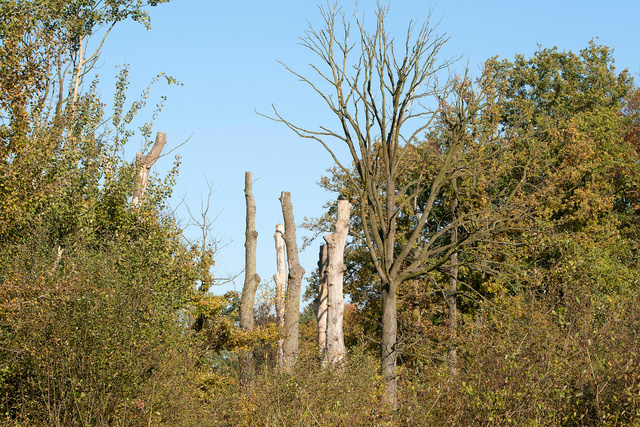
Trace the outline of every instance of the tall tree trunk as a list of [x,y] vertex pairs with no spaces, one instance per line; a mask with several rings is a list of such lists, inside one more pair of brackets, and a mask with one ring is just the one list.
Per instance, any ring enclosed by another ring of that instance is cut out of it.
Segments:
[[448,358],[449,370],[452,375],[457,375],[457,367],[458,363],[457,358],[457,305],[456,296],[457,292],[458,262],[458,253],[456,252],[451,255],[450,262],[451,262],[449,284],[447,295],[448,311],[449,344],[448,349]]
[[156,138],[155,142],[149,154],[143,156],[141,153],[137,152],[137,158],[138,176],[136,180],[132,202],[132,206],[138,206],[146,190],[151,167],[158,159],[166,143],[166,133],[158,132]]
[[[256,251],[258,234],[255,228],[256,205],[252,192],[252,176],[251,172],[245,172],[245,181],[246,214],[245,259],[245,279],[241,298],[240,313],[240,326],[243,331],[250,331],[254,329],[254,312],[255,296],[258,285],[261,279],[256,271]],[[249,386],[253,386],[255,377],[255,367],[253,357],[253,350],[249,349],[242,352],[240,356],[241,360],[241,377],[244,383]]]
[[[284,233],[284,224],[276,224],[276,231],[274,236],[277,259],[277,272],[273,277],[276,287],[276,316],[277,326],[280,331],[284,331],[285,297],[286,281],[287,277],[286,273],[287,269],[286,264]],[[283,350],[284,339],[278,339],[277,343],[278,349],[278,368],[281,372],[284,368],[284,348]]]
[[327,306],[328,302],[327,297],[327,281],[328,255],[328,246],[324,244],[320,246],[318,266],[318,279],[319,283],[318,294],[314,302],[314,308],[316,315],[318,327],[318,355],[324,366],[327,353]]
[[330,365],[335,365],[342,360],[346,352],[343,333],[344,304],[343,289],[343,278],[346,267],[344,263],[344,249],[348,235],[351,204],[346,200],[338,200],[337,219],[334,233],[324,236],[328,249],[328,265],[326,273],[327,295],[327,360]]
[[[457,301],[456,296],[457,292],[458,270],[458,253],[456,250],[450,257],[449,285],[447,294],[448,312],[449,343],[448,350],[448,361],[450,373],[455,376],[457,373],[457,367],[458,363],[457,356]],[[452,221],[457,221],[457,209],[458,205],[457,190],[457,184],[455,178],[452,187],[452,198],[451,205]],[[458,230],[455,226],[451,232],[451,241],[455,243],[458,239]]]
[[74,71],[73,86],[73,90],[71,98],[71,102],[74,112],[76,111],[76,104],[78,100],[80,84],[83,76],[83,69],[85,62],[86,64],[84,49],[86,42],[83,37],[79,37],[78,47],[77,62],[76,68]]
[[396,374],[397,356],[396,346],[397,338],[397,286],[393,283],[382,283],[382,327],[381,350],[381,373],[385,382],[384,399],[384,403],[390,406],[394,409],[397,409],[397,378]]
[[299,320],[300,314],[299,310],[301,289],[301,281],[305,271],[303,267],[299,265],[298,254],[298,248],[296,238],[296,231],[290,192],[282,192],[280,199],[282,207],[285,227],[284,239],[286,244],[286,248],[289,271],[285,302],[285,337],[283,346],[285,359],[284,362],[284,372],[291,372],[296,362],[299,345]]

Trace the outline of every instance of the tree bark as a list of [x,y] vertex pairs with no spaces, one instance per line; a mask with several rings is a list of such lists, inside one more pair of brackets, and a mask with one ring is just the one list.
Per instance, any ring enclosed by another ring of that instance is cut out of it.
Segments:
[[82,79],[82,75],[83,67],[85,63],[84,52],[84,46],[86,42],[83,40],[83,36],[79,38],[78,48],[77,65],[74,74],[73,93],[72,91],[71,103],[75,112],[75,104],[77,103],[80,83]]
[[289,272],[286,294],[285,309],[285,336],[283,348],[284,352],[284,372],[291,372],[296,362],[299,345],[299,319],[300,315],[299,311],[301,288],[301,281],[305,271],[303,267],[299,265],[298,254],[298,249],[296,239],[296,231],[290,192],[282,192],[280,199],[282,206],[285,228],[284,239],[286,244],[286,248]]
[[[455,251],[450,258],[449,284],[447,296],[449,324],[448,324],[450,339],[448,350],[448,360],[450,373],[454,376],[457,375],[457,367],[458,363],[457,358],[457,302],[456,297],[457,291],[458,269],[458,251]],[[454,179],[452,188],[453,194],[451,203],[452,221],[457,221],[457,215],[458,199],[456,194],[457,188],[456,182]],[[451,230],[451,241],[455,243],[458,239],[458,231],[456,226]]]
[[[258,285],[261,279],[256,271],[256,256],[257,238],[258,234],[255,228],[256,205],[252,192],[252,176],[251,172],[245,172],[245,181],[246,214],[245,269],[245,279],[241,298],[240,313],[240,326],[243,331],[252,331],[254,328],[254,312],[255,296]],[[240,356],[241,360],[241,377],[244,383],[249,386],[253,386],[255,377],[255,367],[251,348],[242,352]]]
[[325,364],[327,352],[327,306],[328,302],[327,297],[327,288],[326,277],[328,265],[328,246],[324,244],[320,246],[318,266],[318,279],[319,283],[318,294],[314,302],[314,308],[316,315],[318,327],[318,355],[323,365]]
[[384,403],[397,410],[397,378],[396,374],[397,356],[396,348],[397,336],[397,286],[392,283],[383,283],[382,288],[382,326],[381,349],[381,373],[385,382],[385,392],[383,396]]
[[[284,224],[277,224],[275,235],[274,235],[277,259],[277,272],[273,277],[276,287],[276,316],[277,326],[280,331],[284,331],[285,322],[284,321],[285,309],[284,305],[285,301],[286,278],[286,267],[285,244],[283,236],[284,232]],[[283,350],[284,339],[278,339],[277,343],[278,349],[278,367],[281,372],[284,368],[284,348]]]
[[343,359],[346,352],[343,333],[344,304],[343,287],[343,279],[346,268],[344,261],[344,249],[348,235],[351,203],[346,200],[338,200],[337,219],[334,233],[324,236],[328,249],[328,264],[326,272],[327,298],[327,360],[330,366],[336,365]]
[[139,151],[137,154],[137,159],[138,175],[132,200],[132,206],[138,206],[146,191],[150,169],[160,156],[160,154],[166,144],[166,133],[158,132],[156,138],[155,142],[149,154],[143,156]]

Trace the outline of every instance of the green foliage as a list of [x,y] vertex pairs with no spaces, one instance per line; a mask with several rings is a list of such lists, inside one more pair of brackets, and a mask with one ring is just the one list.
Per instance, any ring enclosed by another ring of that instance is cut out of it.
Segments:
[[[146,20],[142,2],[51,1],[11,1],[0,4],[0,83],[0,112],[3,118],[0,127],[0,366],[0,411],[7,425],[175,425],[183,421],[177,407],[197,409],[191,378],[198,372],[197,353],[191,351],[192,337],[185,331],[182,315],[194,300],[193,284],[206,278],[204,272],[212,257],[201,259],[202,251],[186,245],[180,230],[165,208],[178,165],[162,180],[152,177],[142,205],[130,207],[136,173],[136,163],[122,158],[122,145],[133,135],[128,126],[133,116],[145,106],[148,91],[126,111],[125,103],[126,73],[120,77],[111,129],[105,126],[104,105],[97,95],[97,81],[75,100],[66,99],[65,79],[55,69],[63,69],[77,54],[73,39],[92,33],[97,25],[111,24],[126,18],[142,21]],[[148,141],[151,124],[144,125],[140,133]]]
[[637,185],[637,169],[631,160],[637,156],[632,146],[623,140],[630,121],[621,113],[632,88],[632,82],[627,71],[616,73],[610,48],[592,43],[579,54],[559,52],[555,49],[544,49],[528,60],[520,56],[515,62],[490,60],[487,68],[496,75],[497,84],[502,98],[501,124],[508,127],[518,127],[523,143],[531,147],[535,164],[528,183],[530,202],[536,204],[539,216],[555,222],[554,226],[569,227],[583,227],[591,220],[598,220],[609,212],[623,208],[618,202],[625,189]]
[[[162,208],[169,191],[159,180],[150,187],[148,196],[139,208],[131,208],[130,202],[135,174],[135,164],[122,160],[108,133],[96,133],[103,118],[102,105],[92,91],[83,96],[72,119],[56,121],[65,144],[42,148],[37,137],[25,138],[23,151],[5,164],[9,172],[1,200],[10,212],[1,221],[0,276],[0,349],[2,414],[18,422],[49,423],[72,425],[131,423],[123,421],[136,413],[144,423],[151,417],[170,417],[173,410],[170,399],[160,399],[156,392],[164,378],[185,382],[187,377],[180,366],[193,364],[183,353],[190,343],[177,314],[191,302],[194,282],[198,279],[191,250],[186,246],[174,221]],[[144,402],[153,412],[138,414],[133,402]]]
[[[458,346],[466,362],[456,385],[442,392],[458,409],[457,424],[564,425],[632,425],[637,423],[637,368],[631,361],[638,345],[632,325],[636,316],[638,273],[637,209],[633,203],[638,174],[638,156],[628,139],[631,114],[621,114],[632,87],[627,71],[616,74],[610,49],[592,44],[578,55],[553,49],[540,50],[531,58],[517,57],[515,63],[488,61],[488,70],[495,73],[495,81],[502,101],[499,110],[501,126],[515,130],[522,152],[534,159],[521,197],[531,208],[528,231],[508,236],[514,250],[500,254],[498,269],[490,281],[510,291],[484,302],[462,330]],[[441,420],[449,419],[451,413],[443,413]]]

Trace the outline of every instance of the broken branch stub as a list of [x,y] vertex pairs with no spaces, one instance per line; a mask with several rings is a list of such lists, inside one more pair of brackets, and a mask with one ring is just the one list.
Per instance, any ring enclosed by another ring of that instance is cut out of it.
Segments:
[[137,160],[138,175],[137,177],[132,200],[132,206],[138,206],[145,192],[146,192],[150,170],[153,165],[158,159],[167,141],[166,138],[166,133],[158,132],[156,136],[156,140],[151,150],[146,156],[139,152],[136,154]]

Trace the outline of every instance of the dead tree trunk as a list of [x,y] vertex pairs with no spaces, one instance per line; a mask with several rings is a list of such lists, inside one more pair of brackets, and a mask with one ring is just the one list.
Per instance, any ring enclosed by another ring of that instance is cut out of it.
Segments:
[[138,176],[136,180],[136,183],[132,200],[132,206],[138,206],[146,190],[151,167],[152,167],[159,157],[166,143],[166,133],[158,132],[156,138],[155,142],[149,154],[143,156],[139,151],[137,154],[137,158]]
[[283,348],[284,352],[284,372],[290,372],[295,364],[297,357],[299,342],[299,309],[301,290],[301,281],[305,271],[303,267],[299,265],[298,254],[298,249],[296,239],[296,231],[290,192],[282,192],[280,199],[282,206],[285,228],[284,238],[286,245],[287,258],[289,271],[285,305],[285,336]]
[[[243,331],[251,331],[254,327],[254,312],[255,296],[258,285],[261,279],[256,271],[256,256],[257,238],[258,234],[255,228],[256,205],[252,192],[252,176],[251,172],[245,172],[245,181],[246,214],[245,269],[245,279],[241,298],[240,315],[240,326]],[[241,376],[245,384],[251,386],[253,385],[255,374],[255,369],[252,350],[250,349],[241,353]]]
[[[284,224],[277,224],[274,237],[277,257],[277,272],[273,277],[276,287],[276,316],[277,326],[280,331],[284,331],[285,305],[284,307],[286,283],[286,273],[287,269],[286,265],[285,246],[285,242],[283,237],[284,231]],[[283,350],[284,339],[278,339],[277,343],[278,347],[278,367],[281,372],[284,368],[284,348]]]
[[317,320],[318,328],[318,355],[324,366],[326,360],[327,348],[327,290],[326,275],[329,261],[328,256],[328,246],[324,244],[320,246],[318,266],[318,280],[319,284],[318,289],[318,294],[314,302],[314,308]]
[[327,360],[330,366],[337,364],[343,359],[346,352],[343,333],[344,304],[343,291],[343,278],[346,267],[344,263],[344,249],[348,234],[351,203],[346,200],[338,200],[337,219],[334,233],[323,237],[327,243],[328,263],[326,273],[327,295]]

